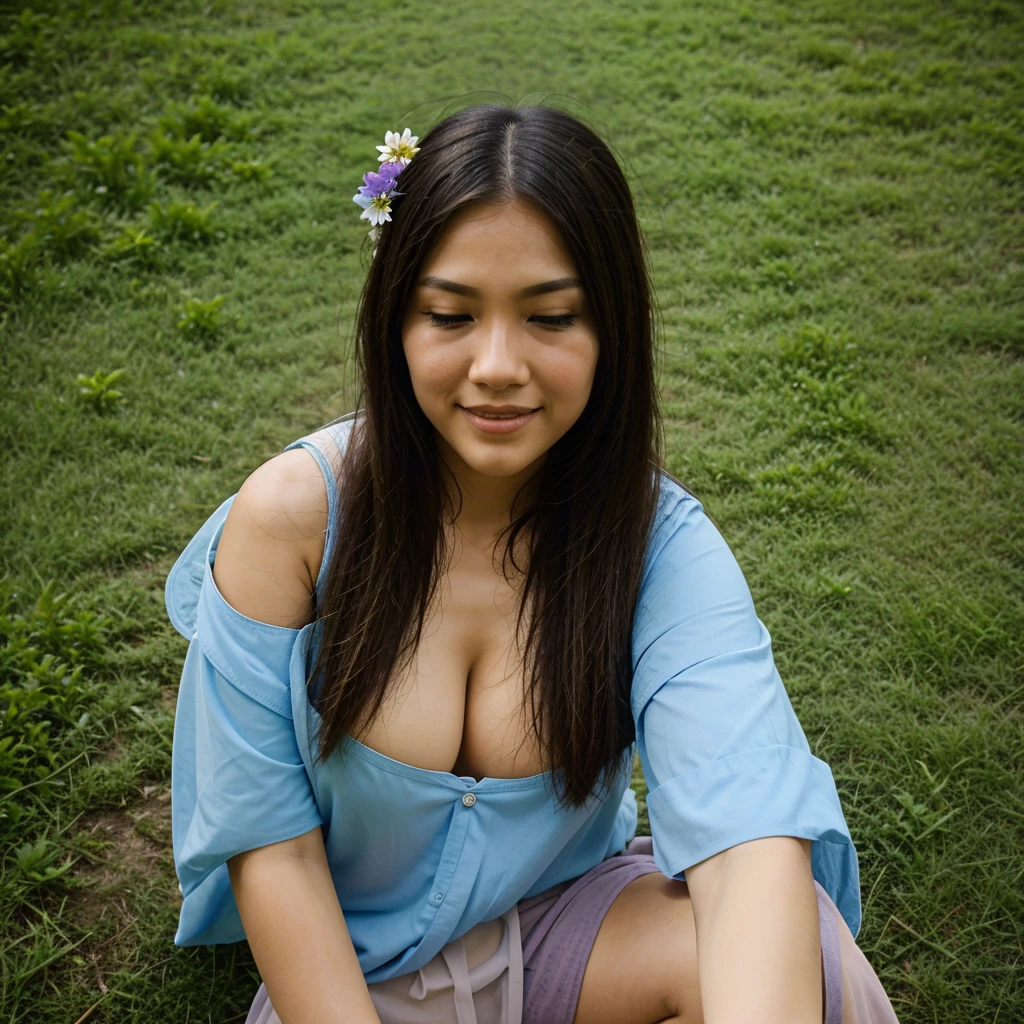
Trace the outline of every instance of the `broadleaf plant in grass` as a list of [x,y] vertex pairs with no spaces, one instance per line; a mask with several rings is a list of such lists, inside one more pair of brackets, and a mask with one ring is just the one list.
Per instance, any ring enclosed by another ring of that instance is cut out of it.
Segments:
[[231,164],[228,146],[221,140],[207,142],[197,133],[188,138],[177,138],[158,129],[151,133],[150,142],[153,165],[162,179],[179,185],[205,188],[219,181],[229,173]]
[[197,207],[194,203],[186,201],[172,201],[166,204],[155,201],[149,207],[149,230],[154,237],[166,243],[180,242],[193,245],[204,245],[223,238],[225,233],[218,228],[213,215],[218,204],[215,200],[203,208]]
[[14,243],[0,239],[0,304],[8,304],[19,299],[31,290],[38,280],[38,267],[41,247],[39,237],[31,232],[22,236]]
[[177,329],[187,338],[208,343],[216,339],[220,334],[224,325],[222,307],[225,301],[225,296],[217,296],[209,300],[201,300],[187,295],[184,300],[177,322]]
[[0,794],[9,793],[30,784],[37,785],[58,766],[58,757],[72,734],[87,724],[86,712],[95,695],[89,684],[90,677],[107,666],[110,619],[82,607],[79,598],[58,591],[55,581],[49,581],[27,612],[16,612],[13,607],[15,596],[8,591],[0,597]]
[[69,130],[67,134],[69,153],[62,167],[65,176],[70,175],[72,185],[83,188],[102,205],[126,211],[137,211],[152,197],[157,180],[144,155],[136,146],[137,132],[131,132],[125,135],[105,135],[93,141],[78,131]]
[[50,189],[44,189],[30,209],[15,212],[14,219],[28,227],[28,233],[36,239],[38,251],[61,261],[82,256],[100,240],[100,222],[92,211],[82,207],[78,196],[71,190],[58,194]]
[[155,270],[160,264],[160,258],[165,246],[160,240],[148,234],[144,228],[125,227],[104,249],[104,254],[112,260],[131,263],[148,270]]
[[170,103],[158,120],[159,128],[169,136],[180,141],[185,141],[198,136],[203,143],[213,144],[221,139],[238,142],[242,142],[255,138],[260,130],[254,126],[254,115],[245,114],[221,105],[209,96],[202,96],[192,104]]
[[273,169],[266,163],[257,159],[249,160],[231,160],[229,164],[230,171],[236,180],[243,182],[249,182],[265,186],[273,174]]
[[43,884],[61,877],[75,864],[74,857],[68,857],[60,864],[55,863],[60,854],[59,850],[47,837],[41,837],[34,843],[26,843],[16,850],[14,856],[18,867],[27,878],[38,884]]
[[81,401],[99,413],[109,413],[127,400],[120,391],[112,386],[125,377],[126,369],[120,368],[107,373],[99,369],[92,375],[79,374],[76,378],[78,389],[77,393]]
[[54,40],[56,25],[56,18],[26,8],[13,20],[7,33],[0,38],[0,56],[11,68],[22,68],[34,65],[43,65],[54,58]]

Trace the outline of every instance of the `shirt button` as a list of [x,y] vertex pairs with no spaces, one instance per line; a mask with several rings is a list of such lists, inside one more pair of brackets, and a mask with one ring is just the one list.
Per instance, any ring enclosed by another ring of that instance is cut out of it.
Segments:
[[462,803],[467,807],[472,807],[476,803],[477,797],[472,793],[466,793],[462,798]]
[[441,902],[443,899],[443,893],[439,892],[433,893],[433,898],[435,902]]

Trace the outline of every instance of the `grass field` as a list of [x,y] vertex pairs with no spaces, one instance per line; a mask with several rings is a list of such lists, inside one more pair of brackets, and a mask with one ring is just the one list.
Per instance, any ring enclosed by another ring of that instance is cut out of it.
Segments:
[[347,342],[369,251],[352,195],[388,128],[424,132],[445,113],[479,99],[552,102],[585,117],[615,146],[637,195],[663,313],[661,379],[671,470],[700,496],[740,560],[813,751],[831,764],[860,856],[865,917],[860,941],[905,1024],[1024,1021],[1024,721],[1024,516],[1024,280],[1021,263],[1024,156],[1024,8],[1010,0],[825,0],[545,4],[267,2],[67,2],[15,9],[0,25],[0,368],[3,380],[0,528],[0,907],[0,1022],[241,1023],[259,980],[246,945],[175,949],[178,894],[171,861],[168,784],[174,701],[185,645],[164,617],[162,586],[170,565],[201,522],[262,460],[352,405]]

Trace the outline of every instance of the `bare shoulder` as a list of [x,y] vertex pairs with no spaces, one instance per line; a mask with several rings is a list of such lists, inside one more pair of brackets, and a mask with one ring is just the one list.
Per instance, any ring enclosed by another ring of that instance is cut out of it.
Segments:
[[328,500],[326,486],[318,463],[307,450],[300,448],[282,452],[257,468],[241,486],[225,521],[214,564],[214,579],[224,599],[240,613],[261,622],[298,629],[312,619],[314,585],[322,558],[328,518]]
[[320,467],[311,453],[303,447],[280,453],[258,467],[244,482],[232,506],[231,513],[243,509],[253,526],[275,539],[285,542],[293,542],[318,536],[322,539],[328,512],[327,490]]

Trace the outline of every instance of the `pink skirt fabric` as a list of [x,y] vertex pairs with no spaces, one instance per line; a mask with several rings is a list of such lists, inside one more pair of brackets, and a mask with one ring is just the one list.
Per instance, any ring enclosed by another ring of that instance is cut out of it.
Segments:
[[[654,861],[651,837],[636,837],[624,852],[606,859],[585,874],[520,902],[501,917],[478,925],[448,945],[420,970],[367,986],[382,1024],[572,1024],[588,959],[605,914],[626,884],[643,875],[660,871]],[[899,1024],[882,986],[833,903],[821,887],[817,886],[825,999],[823,1024]],[[262,984],[244,1024],[281,1024]]]

